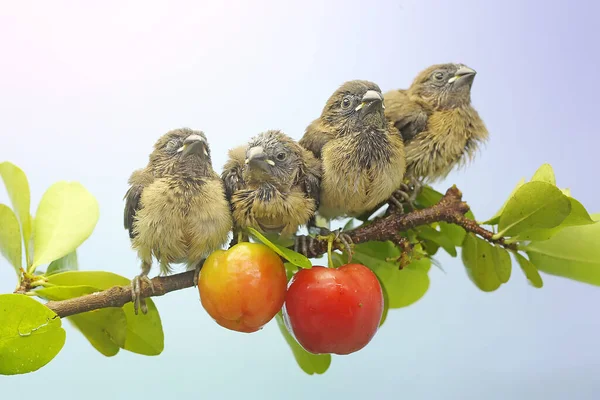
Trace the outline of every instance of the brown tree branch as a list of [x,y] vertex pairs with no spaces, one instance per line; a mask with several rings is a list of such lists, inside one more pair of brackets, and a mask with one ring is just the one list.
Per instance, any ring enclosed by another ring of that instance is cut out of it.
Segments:
[[[121,307],[131,301],[132,297],[132,293],[131,286],[116,286],[103,291],[90,294],[79,297],[61,301],[51,301],[46,304],[48,308],[54,311],[61,318],[76,314],[103,308],[112,307]],[[182,273],[161,277],[156,277],[151,280],[154,286],[154,291],[146,283],[142,287],[142,297],[152,297],[161,296],[170,292],[194,286],[194,270]]]
[[[503,239],[493,239],[493,232],[486,230],[464,215],[469,211],[469,206],[463,201],[461,192],[454,186],[449,189],[438,203],[430,207],[404,214],[398,213],[393,213],[360,226],[344,233],[348,235],[355,244],[371,241],[385,241],[390,240],[396,243],[400,242],[399,232],[436,222],[447,222],[461,226],[467,231],[479,235],[484,239],[511,249],[516,249],[515,244],[506,244]],[[61,317],[66,317],[72,315],[108,307],[120,307],[131,301],[132,290],[130,286],[116,286],[103,291],[63,301],[50,301],[46,305]],[[164,277],[153,277],[154,292],[146,283],[142,282],[142,297],[149,297],[161,296],[169,292],[194,286],[194,270]],[[327,252],[327,240],[314,240],[310,250],[309,258],[319,257]]]

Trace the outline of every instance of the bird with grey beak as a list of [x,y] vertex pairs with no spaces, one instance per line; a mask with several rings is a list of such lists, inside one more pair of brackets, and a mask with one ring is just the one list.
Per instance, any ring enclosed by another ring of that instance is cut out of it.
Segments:
[[[329,220],[358,216],[390,198],[391,194],[402,184],[405,168],[405,158],[403,141],[397,129],[385,119],[383,98],[379,86],[373,82],[362,80],[346,81],[329,97],[319,117],[308,126],[299,144],[314,154],[322,162],[322,175],[320,201],[318,212],[320,216]],[[333,234],[326,229],[321,229],[321,233],[331,240],[340,240],[351,256],[351,239],[339,231]]]
[[406,176],[415,187],[411,199],[413,201],[423,183],[435,182],[444,178],[456,167],[464,165],[473,158],[476,151],[488,138],[488,130],[477,112],[471,104],[471,89],[477,71],[463,64],[448,63],[433,65],[419,73],[408,90],[394,90],[384,93],[385,115],[401,133],[405,144],[407,161]]
[[313,215],[318,205],[320,190],[320,166],[318,161],[311,153],[300,146],[290,137],[278,130],[269,130],[252,138],[248,144],[230,150],[229,159],[224,166],[221,177],[224,183],[227,198],[231,205],[234,224],[234,242],[247,240],[246,230],[249,226],[263,233],[274,233],[288,239],[297,232],[299,226],[306,224]]
[[130,187],[125,195],[124,226],[128,229],[132,245],[142,262],[142,272],[132,280],[132,298],[136,315],[139,307],[145,315],[147,306],[141,295],[141,281],[145,282],[153,289],[152,281],[148,278],[154,256],[159,263],[161,276],[172,272],[170,264],[175,263],[187,263],[187,269],[195,269],[195,283],[204,259],[211,253],[226,244],[232,225],[232,218],[222,182],[212,167],[210,148],[204,132],[183,128],[169,131],[156,142],[146,167],[133,172],[129,180]]

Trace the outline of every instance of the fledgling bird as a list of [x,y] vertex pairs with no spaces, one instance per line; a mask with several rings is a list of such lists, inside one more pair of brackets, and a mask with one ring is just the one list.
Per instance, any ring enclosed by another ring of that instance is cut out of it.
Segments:
[[454,167],[461,166],[472,159],[478,147],[488,139],[488,130],[477,112],[471,105],[471,88],[477,72],[463,64],[446,63],[434,65],[420,72],[408,90],[392,90],[384,94],[385,114],[400,132],[404,140],[407,164],[406,176],[415,182],[431,183],[445,178]]
[[235,231],[240,233],[249,226],[263,233],[277,233],[282,237],[289,238],[296,233],[299,226],[305,225],[314,214],[319,202],[320,178],[320,164],[316,158],[292,139],[279,130],[269,130],[252,138],[247,145],[230,150],[229,159],[224,166],[221,176],[225,186],[226,196],[231,205]]
[[204,133],[186,128],[170,130],[156,142],[146,167],[133,172],[129,180],[130,187],[125,195],[124,226],[128,229],[132,244],[142,262],[142,272],[132,280],[132,298],[136,314],[139,305],[145,315],[147,307],[141,296],[140,280],[145,280],[152,288],[152,283],[148,277],[154,256],[160,264],[160,275],[170,274],[172,263],[187,263],[187,270],[196,269],[196,277],[205,258],[215,250],[220,248],[226,243],[232,227],[232,218],[222,182],[212,167],[210,148]]
[[[319,118],[309,124],[299,144],[309,150],[322,161],[322,174],[320,204],[317,214],[329,220],[348,216],[353,217],[358,216],[390,198],[392,194],[402,183],[405,170],[405,157],[403,141],[398,131],[384,116],[383,96],[378,85],[372,82],[363,80],[354,80],[343,83],[328,99]],[[343,237],[344,241],[349,242],[349,238]]]

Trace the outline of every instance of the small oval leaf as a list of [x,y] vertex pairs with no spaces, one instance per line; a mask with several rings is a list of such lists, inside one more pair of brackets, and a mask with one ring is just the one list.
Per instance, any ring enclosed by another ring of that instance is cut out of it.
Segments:
[[497,276],[501,283],[505,283],[509,281],[511,274],[511,268],[512,268],[510,256],[507,250],[497,245],[492,245],[492,255],[495,271]]
[[[594,224],[570,227],[565,228],[549,239],[544,241],[532,242],[525,246],[519,248],[525,250],[531,262],[542,272],[600,286],[600,230],[600,223],[596,222]],[[599,219],[600,215],[591,215],[594,220]]]
[[413,304],[422,298],[428,290],[430,281],[428,276],[428,272],[432,262],[427,258],[413,261],[407,266],[400,270],[398,264],[390,261],[393,259],[397,259],[401,254],[399,249],[390,242],[377,242],[373,241],[356,245],[354,251],[353,259],[368,267],[376,274],[388,296],[389,304],[389,308],[401,308]]
[[540,241],[547,240],[563,229],[570,226],[576,226],[593,224],[594,222],[582,204],[573,198],[569,198],[571,205],[571,210],[568,216],[563,221],[561,224],[553,228],[545,229],[534,229],[525,231],[516,236],[514,240],[521,241]]
[[[111,307],[70,316],[66,318],[73,324],[73,326],[82,333],[94,348],[104,355],[108,357],[116,355],[125,344],[127,324],[125,314],[121,308]],[[48,300],[60,301],[85,295],[100,291],[100,289],[90,286],[52,286],[39,288],[35,290],[36,295]]]
[[331,354],[320,354],[318,355],[310,353],[303,349],[289,332],[286,327],[281,313],[280,311],[276,316],[277,324],[285,340],[290,347],[297,363],[303,371],[309,375],[325,373],[331,364]]
[[539,167],[532,177],[531,181],[539,181],[548,183],[552,185],[556,186],[555,174],[550,164],[546,163]]
[[58,259],[51,262],[46,271],[47,276],[62,272],[78,270],[78,263],[77,252],[75,249],[74,251]]
[[21,226],[21,230],[23,237],[23,241],[25,248],[27,265],[31,262],[29,251],[29,246],[32,230],[32,224],[30,210],[30,191],[28,181],[24,172],[17,166],[9,162],[0,163],[0,175],[3,180],[14,210],[16,213]]
[[97,201],[92,194],[85,189],[82,185],[76,182],[66,182],[62,181],[54,184],[43,195],[36,213],[34,223],[34,259],[32,267],[36,267],[60,258],[73,251],[89,237],[95,227],[99,217],[99,207]]
[[62,327],[60,318],[51,310],[37,301],[27,296],[19,294],[2,294],[0,298],[0,346],[0,374],[7,375],[22,374],[35,371],[49,363],[60,351],[65,344],[66,334]]
[[457,257],[457,252],[453,242],[451,238],[447,236],[445,232],[439,231],[428,225],[425,225],[418,228],[418,236],[421,238],[426,239],[435,243],[442,247],[447,253],[453,257]]
[[514,253],[520,266],[530,283],[536,288],[543,288],[543,282],[541,277],[535,265],[523,256],[517,252]]
[[548,228],[552,228],[558,226],[569,214],[571,210],[571,204],[568,198],[556,187],[550,184],[543,182],[528,182],[516,191],[516,192],[509,200],[500,218],[498,236],[515,236],[522,232],[533,229]]
[[21,274],[20,270],[22,265],[22,256],[21,235],[19,223],[15,214],[9,207],[3,204],[0,204],[0,252],[10,263],[14,268],[19,278]]
[[270,248],[276,253],[291,263],[299,267],[306,269],[313,268],[310,260],[303,255],[269,241],[266,237],[256,230],[251,227],[247,228],[251,235],[258,239],[262,243]]
[[465,237],[462,249],[462,258],[468,274],[470,278],[481,291],[489,292],[497,290],[500,286],[501,282],[497,275],[492,254],[492,246],[486,241],[477,237],[470,232]]
[[[152,356],[162,353],[164,346],[164,334],[159,313],[154,302],[149,298],[145,299],[148,309],[147,314],[143,314],[135,315],[132,302],[125,304],[122,308],[126,318],[126,333],[124,349],[135,353]],[[56,285],[71,287],[78,286],[90,286],[101,290],[105,290],[115,286],[125,286],[130,285],[130,280],[122,276],[113,273],[101,271],[70,271],[52,275],[47,278],[49,283]]]

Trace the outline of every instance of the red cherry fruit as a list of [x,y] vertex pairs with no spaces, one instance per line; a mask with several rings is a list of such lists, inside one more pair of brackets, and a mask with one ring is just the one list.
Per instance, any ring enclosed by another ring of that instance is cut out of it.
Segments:
[[289,284],[283,311],[287,327],[304,349],[314,354],[329,353],[343,355],[355,352],[366,346],[374,336],[377,330],[382,316],[384,304],[382,288],[375,274],[366,266],[359,264],[347,264],[337,268],[328,268],[321,266],[314,266],[310,269],[303,269],[296,273]]

